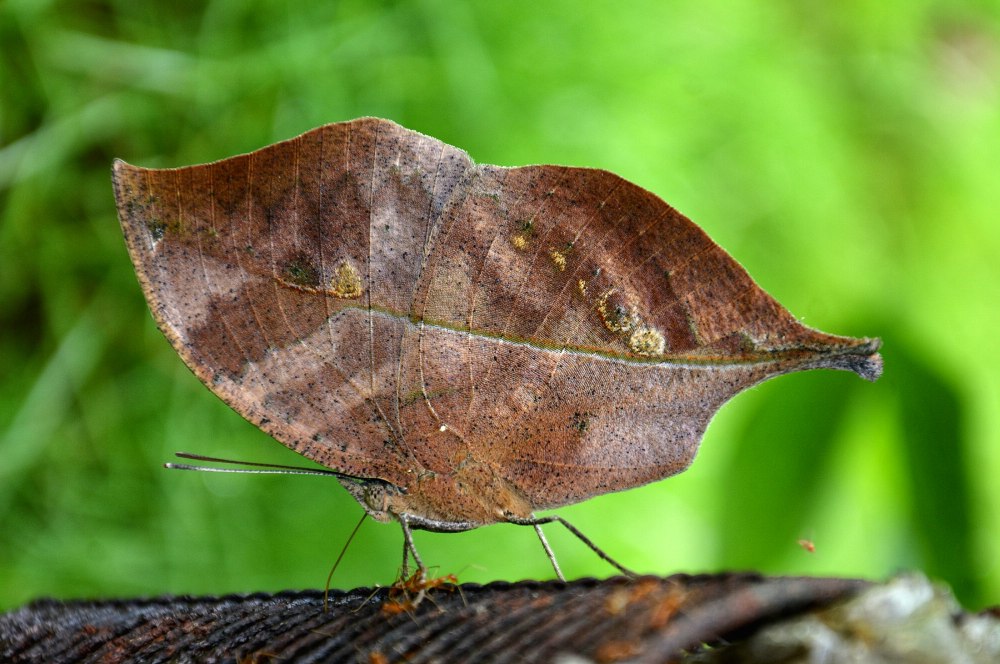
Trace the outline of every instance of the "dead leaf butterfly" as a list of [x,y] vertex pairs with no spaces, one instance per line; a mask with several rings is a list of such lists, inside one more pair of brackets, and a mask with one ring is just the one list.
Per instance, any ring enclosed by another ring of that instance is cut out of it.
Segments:
[[535,517],[536,513],[678,474],[691,463],[709,420],[721,405],[741,390],[782,373],[818,368],[846,369],[872,381],[882,372],[877,340],[832,336],[804,326],[752,281],[746,272],[697,226],[653,194],[607,171],[547,165],[512,168],[475,164],[465,152],[386,120],[366,118],[328,125],[240,157],[179,169],[144,169],[116,161],[113,176],[118,211],[131,258],[157,324],[194,374],[237,412],[290,448],[330,469],[374,519],[401,523],[407,548],[426,571],[412,546],[411,528],[449,532],[503,522],[533,526],[558,521],[625,572],[559,516]]

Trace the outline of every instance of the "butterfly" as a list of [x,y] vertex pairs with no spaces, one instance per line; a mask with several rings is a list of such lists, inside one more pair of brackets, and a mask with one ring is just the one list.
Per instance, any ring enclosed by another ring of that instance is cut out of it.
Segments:
[[372,518],[401,524],[406,552],[427,573],[412,541],[412,528],[451,533],[502,522],[534,527],[560,579],[562,574],[540,526],[558,521],[622,572],[629,572],[560,516],[535,514],[680,473],[692,462],[709,420],[722,404],[742,390],[780,374],[815,368],[847,369],[871,381],[881,374],[880,340],[834,336],[806,327],[753,282],[744,269],[692,222],[652,193],[607,171],[547,165],[512,168],[475,164],[464,151],[386,120],[366,118],[323,126],[290,140],[214,163],[175,169],[146,169],[116,161],[112,178],[120,220],[139,281],[159,328],[198,378],[237,412],[288,447],[327,468]]

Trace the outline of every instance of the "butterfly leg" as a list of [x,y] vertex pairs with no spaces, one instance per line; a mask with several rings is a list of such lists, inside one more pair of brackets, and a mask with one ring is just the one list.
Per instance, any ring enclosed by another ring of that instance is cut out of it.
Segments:
[[402,566],[402,575],[405,580],[409,575],[409,555],[412,555],[418,570],[426,577],[427,569],[419,555],[415,547],[413,540],[412,533],[407,516],[399,513],[398,518],[402,528],[404,537],[403,561]]
[[562,572],[553,551],[546,538],[540,524],[535,523],[534,526],[535,531],[553,567],[557,577],[561,581],[566,581],[565,577]]
[[327,578],[324,590],[324,614],[328,609],[328,603],[330,586],[334,574],[345,554],[354,537],[369,514],[363,511],[361,518],[355,526],[345,543],[331,569]]
[[404,535],[403,547],[402,560],[401,571],[400,569],[401,578],[407,578],[409,574],[409,547]]
[[[533,517],[526,519],[508,517],[507,521],[519,525],[529,525],[536,528],[536,532],[540,533],[540,526],[548,523],[557,522],[561,524],[601,558],[627,576],[632,577],[638,576],[636,574],[616,561],[595,544],[578,529],[566,520],[558,515],[552,515],[544,517]],[[542,542],[559,578],[563,578],[554,556],[544,537],[541,537]]]

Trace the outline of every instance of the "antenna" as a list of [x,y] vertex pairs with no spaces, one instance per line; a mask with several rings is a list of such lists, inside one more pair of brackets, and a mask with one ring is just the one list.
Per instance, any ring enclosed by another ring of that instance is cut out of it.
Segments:
[[278,464],[242,461],[212,457],[183,452],[174,453],[179,458],[214,463],[246,466],[242,468],[225,468],[168,462],[164,464],[165,468],[171,469],[210,472],[245,474],[315,475],[319,475],[339,477],[350,477],[341,473],[325,469],[312,469]]

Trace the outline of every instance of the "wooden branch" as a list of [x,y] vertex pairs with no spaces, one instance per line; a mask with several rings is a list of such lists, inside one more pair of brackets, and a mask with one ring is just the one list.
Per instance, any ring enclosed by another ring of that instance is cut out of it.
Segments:
[[[909,595],[938,597],[923,577],[903,577],[883,585],[848,579],[762,577],[754,574],[723,575],[593,579],[570,582],[534,582],[446,585],[429,590],[421,602],[414,607],[415,594],[386,588],[332,593],[326,612],[322,592],[311,591],[214,597],[168,597],[139,600],[73,601],[41,600],[0,616],[0,660],[7,662],[161,662],[241,662],[340,661],[372,663],[490,661],[549,662],[564,656],[576,656],[578,661],[676,662],[695,652],[702,662],[720,661],[778,628],[806,618],[844,635],[851,630],[821,616],[839,615],[873,593],[897,592],[892,584],[909,583]],[[995,634],[1000,635],[995,616],[969,616],[990,621]],[[961,626],[946,609],[948,620],[959,632]],[[740,659],[744,661],[781,661],[764,659]]]

